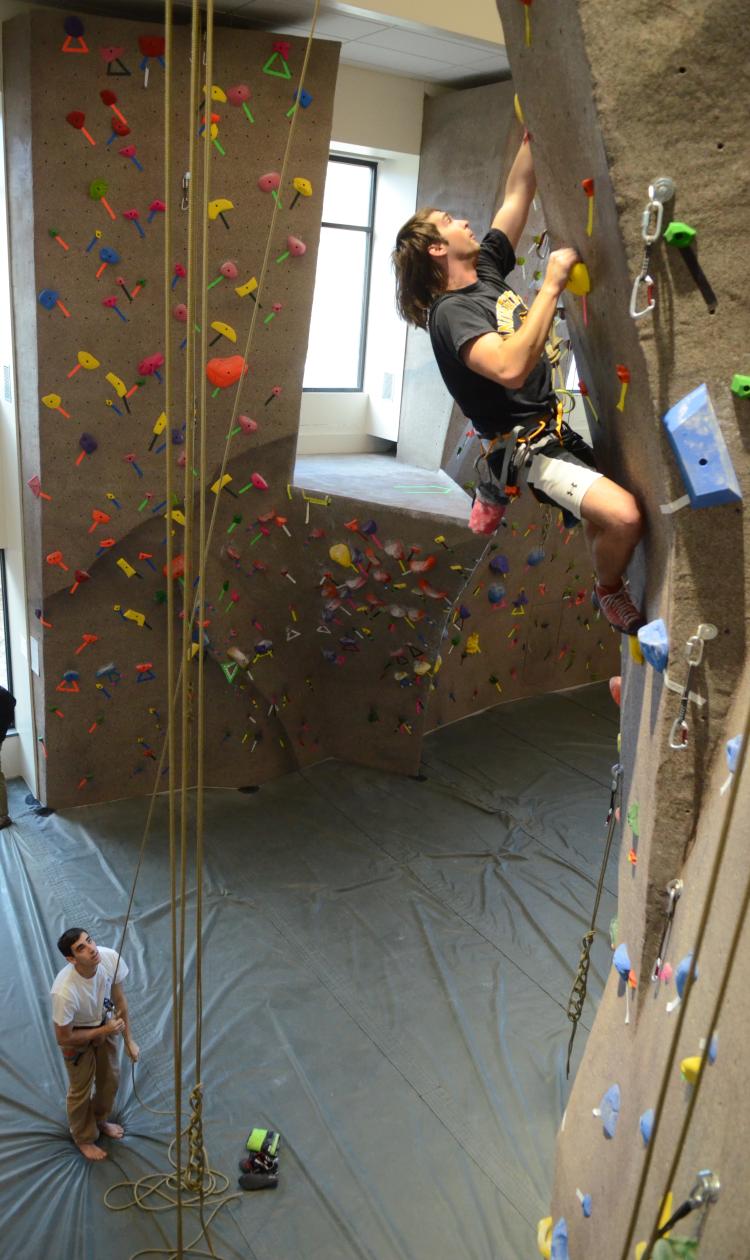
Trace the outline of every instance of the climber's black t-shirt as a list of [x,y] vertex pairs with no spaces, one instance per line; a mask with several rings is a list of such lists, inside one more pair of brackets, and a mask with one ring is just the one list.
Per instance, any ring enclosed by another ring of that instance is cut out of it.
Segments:
[[545,354],[533,369],[520,389],[511,390],[472,371],[461,361],[460,350],[468,341],[491,331],[507,336],[520,328],[529,311],[522,300],[505,281],[505,276],[515,267],[515,255],[507,236],[500,230],[492,228],[482,240],[477,265],[478,280],[469,286],[443,294],[434,302],[429,314],[429,333],[440,372],[449,391],[480,436],[491,437],[507,432],[519,424],[529,427],[543,415],[554,414],[557,402],[551,386],[551,370]]

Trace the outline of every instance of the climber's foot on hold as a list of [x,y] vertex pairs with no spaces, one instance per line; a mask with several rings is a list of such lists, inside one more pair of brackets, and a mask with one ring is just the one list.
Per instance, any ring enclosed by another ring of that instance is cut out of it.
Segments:
[[615,587],[609,587],[596,583],[594,590],[593,601],[595,605],[614,628],[622,633],[633,636],[645,623],[645,619],[631,598],[625,585],[622,581]]

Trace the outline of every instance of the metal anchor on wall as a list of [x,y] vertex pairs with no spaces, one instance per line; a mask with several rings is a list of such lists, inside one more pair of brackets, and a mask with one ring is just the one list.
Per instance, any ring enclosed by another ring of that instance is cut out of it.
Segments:
[[718,1201],[721,1185],[719,1177],[709,1169],[704,1169],[697,1173],[696,1181],[688,1197],[676,1210],[669,1219],[658,1229],[657,1240],[670,1233],[676,1223],[683,1219],[694,1211],[699,1210],[701,1213],[694,1238],[697,1242],[701,1239],[709,1207]]

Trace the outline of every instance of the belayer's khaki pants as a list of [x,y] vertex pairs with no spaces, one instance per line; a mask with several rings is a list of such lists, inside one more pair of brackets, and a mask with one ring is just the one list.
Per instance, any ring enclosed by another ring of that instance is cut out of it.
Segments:
[[94,1142],[99,1134],[99,1122],[107,1118],[112,1108],[119,1082],[118,1039],[107,1037],[102,1040],[98,1039],[81,1050],[65,1050],[64,1055],[69,1081],[67,1097],[67,1111],[69,1126],[73,1139],[77,1144]]

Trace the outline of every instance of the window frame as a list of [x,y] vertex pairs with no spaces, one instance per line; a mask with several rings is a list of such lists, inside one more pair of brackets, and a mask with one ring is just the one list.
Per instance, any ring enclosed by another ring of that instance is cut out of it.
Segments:
[[321,235],[324,228],[366,233],[365,270],[360,326],[359,349],[359,357],[357,369],[357,384],[353,386],[303,386],[302,393],[363,393],[367,343],[375,215],[377,192],[378,160],[373,158],[361,158],[341,153],[329,152],[328,161],[353,166],[364,166],[370,168],[372,174],[367,225],[361,225],[321,221]]
[[9,692],[13,695],[13,683],[12,664],[10,646],[10,629],[7,592],[7,574],[4,548],[0,548],[0,616],[4,633],[6,682],[4,684]]

